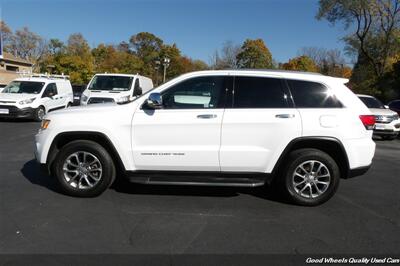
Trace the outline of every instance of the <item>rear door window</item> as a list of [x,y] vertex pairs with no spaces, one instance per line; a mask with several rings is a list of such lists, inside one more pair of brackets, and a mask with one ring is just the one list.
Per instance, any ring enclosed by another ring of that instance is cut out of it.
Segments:
[[283,89],[283,84],[281,79],[275,78],[253,77],[248,77],[237,76],[235,79],[234,86],[233,107],[236,108],[288,108],[287,98],[285,93]]

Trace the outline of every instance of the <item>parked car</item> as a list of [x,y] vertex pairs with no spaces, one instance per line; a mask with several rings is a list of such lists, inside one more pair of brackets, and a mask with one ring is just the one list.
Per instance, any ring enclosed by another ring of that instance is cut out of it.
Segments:
[[369,169],[375,150],[372,134],[375,118],[364,104],[344,85],[349,80],[314,74],[279,71],[251,70],[229,70],[223,71],[204,71],[185,74],[166,83],[129,103],[109,105],[95,105],[89,108],[78,107],[69,112],[59,111],[47,115],[36,138],[36,158],[43,168],[56,178],[64,192],[73,196],[90,197],[99,195],[111,185],[116,178],[126,177],[132,182],[148,184],[199,185],[256,187],[275,182],[293,202],[303,205],[318,205],[332,197],[337,189],[341,178],[348,178],[363,174]]
[[391,140],[395,139],[398,135],[400,131],[400,124],[399,115],[395,112],[391,110],[375,97],[368,95],[357,95],[361,100],[370,110],[375,116],[376,123],[374,130],[374,135],[379,136],[383,139],[387,140]]
[[80,106],[81,96],[83,92],[86,88],[86,85],[72,85],[73,95],[74,103],[73,101],[73,106]]
[[96,74],[89,83],[86,90],[82,93],[81,100],[81,105],[104,103],[121,103],[128,102],[148,91],[153,88],[153,83],[151,79],[140,75],[116,74]]
[[390,109],[398,113],[399,116],[400,114],[400,100],[394,100],[390,102],[389,101],[388,105]]
[[45,114],[52,111],[65,108],[71,106],[73,102],[73,96],[71,84],[67,76],[59,75],[31,74],[31,75],[19,78],[16,79],[8,84],[0,93],[0,117],[5,118],[30,118],[40,122],[45,115]]

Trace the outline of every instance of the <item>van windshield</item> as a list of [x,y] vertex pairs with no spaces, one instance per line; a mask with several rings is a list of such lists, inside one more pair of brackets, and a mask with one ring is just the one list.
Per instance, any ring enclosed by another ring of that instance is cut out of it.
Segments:
[[386,109],[385,108],[382,102],[381,103],[378,99],[371,97],[359,97],[364,104],[369,108],[384,109]]
[[22,81],[21,81],[13,81],[7,85],[2,91],[2,93],[17,93],[24,94],[22,93],[31,94],[39,94],[41,91],[45,83],[43,82]]
[[90,90],[115,91],[126,91],[130,90],[133,81],[133,77],[119,76],[102,76],[98,75],[100,76],[95,76],[91,82],[88,88]]

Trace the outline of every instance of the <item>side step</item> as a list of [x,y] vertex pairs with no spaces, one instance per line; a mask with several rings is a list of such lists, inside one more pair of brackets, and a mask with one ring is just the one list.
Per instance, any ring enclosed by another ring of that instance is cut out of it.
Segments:
[[143,184],[164,185],[182,185],[205,186],[222,186],[245,187],[252,187],[263,186],[266,182],[267,178],[267,174],[254,173],[253,175],[247,173],[243,174],[238,173],[230,174],[213,173],[183,172],[163,172],[143,171],[138,172],[128,172],[128,178],[130,182]]

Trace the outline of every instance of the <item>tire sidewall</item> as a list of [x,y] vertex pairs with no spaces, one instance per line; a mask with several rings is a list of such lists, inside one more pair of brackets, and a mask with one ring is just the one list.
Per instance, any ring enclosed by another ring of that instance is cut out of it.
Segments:
[[42,120],[43,119],[39,118],[39,111],[42,110],[43,110],[44,114],[46,114],[46,111],[44,107],[43,106],[39,106],[35,111],[34,116],[34,120],[38,122],[41,122]]
[[[72,196],[85,197],[94,197],[99,195],[103,192],[110,186],[113,181],[115,177],[115,168],[111,158],[107,151],[103,147],[98,144],[94,142],[84,141],[79,141],[67,145],[60,151],[56,158],[54,166],[54,172],[59,183],[63,191],[67,194]],[[102,176],[99,182],[92,188],[86,189],[84,190],[71,187],[64,178],[63,167],[65,160],[72,154],[79,151],[83,151],[91,153],[97,157],[100,162],[102,166]]]
[[[302,152],[300,151],[293,154],[290,161],[287,166],[287,170],[285,176],[285,188],[291,199],[297,204],[308,206],[315,206],[323,203],[330,199],[335,193],[338,187],[340,179],[340,172],[339,168],[334,160],[330,156],[323,152],[316,150],[310,150],[312,149]],[[320,162],[324,164],[328,169],[331,175],[330,185],[326,191],[321,195],[316,198],[311,199],[302,197],[295,191],[293,186],[292,181],[293,174],[296,168],[302,163],[310,160],[315,160]]]

